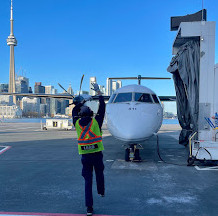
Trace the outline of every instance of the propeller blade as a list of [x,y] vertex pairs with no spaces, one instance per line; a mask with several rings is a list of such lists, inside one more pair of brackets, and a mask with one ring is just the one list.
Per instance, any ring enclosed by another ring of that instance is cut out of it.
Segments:
[[58,84],[66,93],[70,95],[74,98],[74,96],[68,92],[67,91],[59,82]]
[[81,89],[84,76],[84,73],[81,79],[80,87],[79,96],[80,96]]

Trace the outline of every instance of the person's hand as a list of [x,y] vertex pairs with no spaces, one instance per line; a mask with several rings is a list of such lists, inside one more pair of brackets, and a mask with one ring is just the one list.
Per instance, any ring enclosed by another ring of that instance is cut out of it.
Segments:
[[91,83],[93,87],[94,88],[90,88],[96,92],[100,91],[99,87],[97,83]]
[[91,83],[93,87],[93,88],[90,89],[94,90],[98,95],[102,95],[102,94],[97,83]]

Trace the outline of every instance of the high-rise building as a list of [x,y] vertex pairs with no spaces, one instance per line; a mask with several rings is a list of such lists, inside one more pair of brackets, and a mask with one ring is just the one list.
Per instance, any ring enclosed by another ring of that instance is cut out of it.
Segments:
[[34,93],[45,93],[45,87],[44,85],[43,87],[41,82],[35,82],[34,91]]
[[40,104],[40,114],[41,116],[45,116],[47,112],[46,113],[47,109],[47,105],[45,104]]
[[84,94],[88,95],[90,93],[88,91],[80,90],[82,91],[77,90],[76,92],[76,96],[77,95],[81,94],[80,95]]
[[45,94],[54,94],[52,92],[54,88],[54,86],[48,85],[50,86],[45,86]]
[[118,80],[119,81],[112,81],[112,93],[113,93],[118,89],[121,87],[122,87],[122,81]]
[[[45,87],[44,85],[43,87],[41,82],[35,82],[34,89],[34,93],[38,94],[43,93],[44,95],[45,91]],[[40,103],[46,104],[46,98],[40,98]]]
[[31,93],[33,93],[32,88],[30,86],[28,92]]
[[[49,115],[53,116],[57,113],[58,109],[57,111],[58,106],[57,99],[53,98],[48,99],[46,100],[47,102],[47,110]],[[48,94],[57,94],[57,89],[53,88],[55,87],[50,85],[49,86],[45,86],[45,93]]]
[[19,106],[15,105],[7,106],[9,105],[1,105],[0,103],[0,118],[21,118],[22,116],[22,112]]
[[99,88],[103,95],[106,95],[106,88],[104,86],[100,85],[99,84]]
[[13,104],[13,96],[9,95],[0,95],[0,104],[9,105],[7,106],[12,106]]
[[96,77],[90,77],[90,88],[89,92],[91,96],[94,96],[95,95],[95,91],[91,89],[94,87],[93,86],[92,83],[96,83],[97,81],[96,82]]
[[[11,1],[11,5],[10,26],[10,35],[8,37],[7,41],[7,45],[10,46],[10,61],[9,78],[9,87],[8,92],[11,93],[15,93],[15,69],[14,52],[14,46],[18,45],[17,44],[17,41],[13,33],[13,7],[12,0]],[[17,97],[13,96],[13,100],[16,105],[16,98]]]
[[107,77],[106,86],[106,94],[107,96],[111,96],[112,92],[112,80],[108,78]]
[[74,94],[73,90],[71,86],[71,84],[70,84],[67,90],[68,93],[72,95]]
[[39,115],[40,111],[40,102],[39,98],[31,98],[23,97],[21,101],[21,108],[23,112],[23,115]]
[[19,93],[28,93],[29,91],[29,79],[25,77],[21,76],[19,76],[15,81],[16,92]]
[[0,84],[0,92],[8,92],[8,84]]
[[117,89],[121,88],[122,86],[122,81],[121,80],[117,80]]

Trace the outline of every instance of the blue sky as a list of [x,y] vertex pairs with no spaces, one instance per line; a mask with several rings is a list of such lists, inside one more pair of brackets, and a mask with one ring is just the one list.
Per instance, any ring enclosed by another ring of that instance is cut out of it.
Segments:
[[[190,14],[201,10],[202,4],[202,0],[184,0],[180,1],[168,0],[155,0],[151,1],[143,0],[28,0],[14,0],[14,34],[18,41],[18,45],[15,49],[15,69],[20,75],[25,74],[30,80],[30,84],[33,88],[35,82],[41,81],[43,85],[53,85],[58,88],[57,83],[59,82],[67,88],[70,82],[74,91],[79,89],[79,85],[82,74],[85,74],[83,89],[88,91],[89,87],[89,76],[96,76],[99,84],[106,85],[106,78],[116,76],[149,76],[172,77],[166,70],[172,57],[172,45],[176,32],[170,32],[170,17]],[[0,83],[7,83],[9,78],[9,48],[5,42],[10,32],[10,0],[0,0]],[[175,95],[173,80],[167,81],[143,81],[142,84],[152,89],[159,95]],[[218,16],[217,10],[218,6],[218,0],[204,0],[204,5],[208,12],[208,21],[218,21]],[[136,83],[136,81],[127,81],[122,84]],[[218,56],[216,51],[216,62],[218,62]]]

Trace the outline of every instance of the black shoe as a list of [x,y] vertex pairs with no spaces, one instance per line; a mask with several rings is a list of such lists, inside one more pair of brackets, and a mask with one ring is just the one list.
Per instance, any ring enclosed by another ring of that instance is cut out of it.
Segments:
[[104,193],[100,193],[98,194],[102,197],[105,197],[105,194]]
[[87,207],[87,216],[92,216],[93,214],[93,208],[91,207]]

